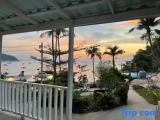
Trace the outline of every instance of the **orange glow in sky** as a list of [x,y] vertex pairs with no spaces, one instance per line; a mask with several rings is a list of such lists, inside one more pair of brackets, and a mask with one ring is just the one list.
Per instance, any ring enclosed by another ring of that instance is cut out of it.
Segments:
[[[75,28],[75,47],[87,47],[91,45],[97,44],[100,45],[100,50],[103,52],[109,46],[117,45],[118,46],[126,52],[121,56],[133,56],[138,50],[139,49],[144,49],[146,44],[145,45],[145,41],[140,40],[140,35],[142,34],[138,31],[136,31],[130,34],[128,34],[128,30],[133,27],[134,27],[138,24],[139,20],[132,20],[128,21],[115,23],[105,24],[90,26]],[[22,60],[23,59],[23,55],[28,55],[28,57],[33,54],[39,56],[39,55],[35,50],[41,42],[44,42],[44,45],[51,44],[51,42],[50,38],[46,37],[47,38],[40,38],[39,36],[41,32],[32,32],[30,33],[25,33],[21,34],[9,35],[5,36],[3,42],[3,49],[4,53],[12,54],[15,55],[22,56]],[[65,38],[64,38],[60,41],[62,50],[67,50],[68,48],[68,37],[67,37]],[[75,57],[87,57],[85,51],[77,51],[79,52],[75,52]],[[103,57],[108,58],[108,55]],[[10,52],[12,51],[18,51],[16,52]],[[24,53],[22,52],[25,51]]]

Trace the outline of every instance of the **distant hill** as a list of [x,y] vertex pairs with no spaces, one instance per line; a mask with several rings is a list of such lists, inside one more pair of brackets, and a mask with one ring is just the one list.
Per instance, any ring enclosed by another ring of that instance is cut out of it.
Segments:
[[2,54],[2,61],[18,61],[18,60],[15,56],[4,54]]

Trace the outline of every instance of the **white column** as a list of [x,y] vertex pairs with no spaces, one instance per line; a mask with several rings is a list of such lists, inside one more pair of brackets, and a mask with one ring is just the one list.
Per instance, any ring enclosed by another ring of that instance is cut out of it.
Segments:
[[2,57],[2,43],[3,35],[0,34],[0,80],[1,78],[1,69]]
[[69,48],[68,61],[69,59],[68,64],[68,88],[67,103],[67,120],[72,120],[72,96],[73,92],[72,94],[73,90],[73,62],[74,60],[73,55],[74,49],[73,51],[74,47],[74,26],[70,26],[69,31]]

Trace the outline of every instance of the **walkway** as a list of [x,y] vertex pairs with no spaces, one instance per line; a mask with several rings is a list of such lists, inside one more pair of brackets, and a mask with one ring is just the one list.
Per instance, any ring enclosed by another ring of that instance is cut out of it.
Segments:
[[156,107],[148,103],[140,96],[131,88],[130,88],[128,96],[128,105],[114,109],[113,110],[105,111],[90,113],[82,115],[74,115],[74,120],[154,120],[154,117],[142,117],[139,115],[138,115],[134,118],[129,117],[129,116],[127,117],[121,114],[120,110],[124,108],[125,109],[129,109],[137,111],[144,110],[154,109]]
[[[128,101],[128,105],[111,110],[107,111],[103,111],[90,113],[86,114],[74,114],[73,116],[73,120],[154,120],[154,117],[143,117],[139,115],[136,115],[136,117],[132,118],[128,116],[128,117],[125,116],[119,111],[124,108],[125,109],[136,110],[134,111],[147,110],[152,109],[152,110],[156,107],[148,103],[140,96],[131,88],[130,88],[128,97],[129,97]],[[0,120],[18,120],[20,119],[14,116],[13,117],[5,114],[0,113]]]

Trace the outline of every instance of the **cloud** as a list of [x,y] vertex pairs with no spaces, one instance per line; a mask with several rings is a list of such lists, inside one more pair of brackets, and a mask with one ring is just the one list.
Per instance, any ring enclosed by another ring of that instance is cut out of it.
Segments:
[[136,20],[132,20],[120,22],[112,23],[108,24],[109,28],[113,30],[119,30],[122,29],[120,30],[124,29],[122,30],[127,29],[138,25],[139,20],[137,18]]
[[[143,31],[134,31],[133,33],[129,34],[128,35],[128,30],[133,27],[137,25],[138,21],[139,20],[131,20],[133,21],[128,21],[113,23],[97,25],[88,26],[80,27],[76,27],[75,30],[75,47],[87,47],[91,45],[98,44],[102,45],[101,46],[100,50],[104,51],[107,46],[113,45],[117,45],[125,49],[126,50],[126,54],[130,54],[132,50],[132,54],[133,53],[139,48],[143,48],[144,44],[145,46],[145,41],[140,40],[140,35],[141,35]],[[28,45],[26,46],[32,45],[36,45],[38,46],[43,40],[44,44],[51,44],[51,38],[47,37],[43,38],[43,39],[38,36],[45,31],[40,31],[38,32],[34,32],[17,34],[13,35],[8,35],[4,37],[4,46],[15,46],[20,45],[18,46]],[[63,49],[64,50],[68,49],[68,37],[61,39],[60,41],[62,50]],[[80,56],[86,56],[84,52],[80,51],[80,52],[75,53],[75,55]],[[131,50],[130,48],[135,48]],[[21,49],[25,49],[27,48],[23,48]],[[29,49],[33,49],[35,48],[31,48]],[[133,47],[136,46],[138,47]]]

